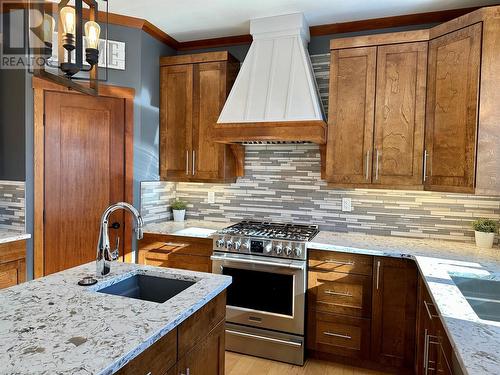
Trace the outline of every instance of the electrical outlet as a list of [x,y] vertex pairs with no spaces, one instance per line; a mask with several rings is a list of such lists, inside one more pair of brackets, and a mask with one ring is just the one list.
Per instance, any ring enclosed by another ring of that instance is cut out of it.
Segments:
[[209,205],[210,204],[216,203],[215,202],[215,192],[211,191],[208,192],[208,197],[207,197]]
[[351,212],[352,210],[352,199],[350,198],[342,198],[342,211],[345,212]]

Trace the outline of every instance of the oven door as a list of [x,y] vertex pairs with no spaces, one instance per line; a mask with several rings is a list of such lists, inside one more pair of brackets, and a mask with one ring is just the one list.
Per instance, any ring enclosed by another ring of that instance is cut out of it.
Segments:
[[232,323],[302,335],[304,331],[305,299],[306,285],[306,262],[302,261],[272,258],[258,256],[234,254],[215,252],[211,258],[213,273],[228,275],[232,277],[232,282],[227,291],[226,321]]

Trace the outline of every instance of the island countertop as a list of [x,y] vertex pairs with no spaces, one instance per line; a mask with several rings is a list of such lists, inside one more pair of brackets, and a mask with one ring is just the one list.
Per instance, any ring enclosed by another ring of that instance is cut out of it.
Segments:
[[[173,329],[230,285],[231,278],[226,276],[116,262],[112,264],[111,274],[99,280],[96,285],[88,287],[77,286],[77,282],[84,277],[95,274],[95,263],[93,262],[0,291],[0,374],[112,374]],[[197,282],[163,304],[100,293],[95,291],[136,274],[142,274]]]

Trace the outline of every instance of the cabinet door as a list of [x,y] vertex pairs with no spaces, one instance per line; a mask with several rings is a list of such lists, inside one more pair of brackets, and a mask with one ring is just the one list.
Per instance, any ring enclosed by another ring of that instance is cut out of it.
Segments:
[[181,374],[187,374],[196,375],[200,374],[207,375],[224,375],[225,357],[225,322],[221,321],[211,332],[190,351],[183,357],[179,361],[177,365],[178,372]]
[[377,74],[375,119],[373,183],[385,185],[423,186],[423,176],[422,172],[423,162],[425,107],[427,59],[427,42],[389,45],[378,47],[377,56]]
[[9,262],[0,264],[0,289],[7,288],[12,286],[17,285],[25,281],[25,273],[26,265],[24,259],[20,259],[13,261]]
[[213,179],[216,180],[224,177],[225,156],[224,154],[226,146],[222,144],[211,141],[211,137],[214,125],[216,124],[226,98],[226,72],[227,64],[224,62],[212,62],[208,63],[202,63],[194,65],[194,96],[193,111],[194,115],[193,124],[192,167],[191,174],[197,179],[209,180]]
[[430,41],[428,67],[426,142],[427,160],[427,174],[425,181],[426,189],[440,191],[473,192],[475,175],[475,162],[479,81],[481,42],[481,24],[476,24],[434,39]]
[[409,260],[375,257],[374,269],[372,319],[372,328],[371,343],[372,359],[382,364],[409,369],[413,369],[415,352],[415,334],[417,289],[417,273],[414,263]]
[[373,138],[375,87],[376,53],[376,47],[333,50],[331,56],[329,106],[328,135],[326,155],[325,177],[330,182],[340,184],[371,184],[371,157]]
[[160,120],[160,170],[161,178],[176,181],[188,180],[191,175],[190,163],[190,159],[192,136],[192,128],[193,106],[192,100],[193,92],[193,65],[176,65],[161,67],[161,86],[160,91],[161,97]]

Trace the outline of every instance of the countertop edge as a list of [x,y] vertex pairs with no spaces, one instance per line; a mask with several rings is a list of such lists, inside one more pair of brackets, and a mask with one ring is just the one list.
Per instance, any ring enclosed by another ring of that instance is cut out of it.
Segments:
[[10,243],[13,242],[30,239],[31,238],[31,234],[25,233],[17,233],[1,232],[0,230],[0,244]]

